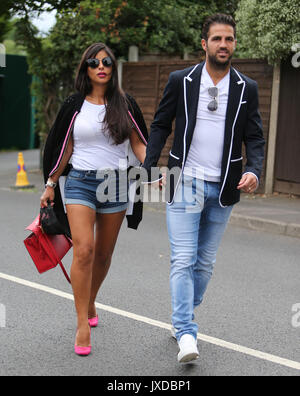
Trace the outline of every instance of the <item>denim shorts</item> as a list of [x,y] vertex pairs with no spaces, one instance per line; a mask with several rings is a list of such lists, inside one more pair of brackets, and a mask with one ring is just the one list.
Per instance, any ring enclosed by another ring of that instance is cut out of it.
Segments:
[[79,170],[72,168],[69,173],[65,183],[65,187],[64,191],[65,195],[65,204],[77,204],[89,207],[99,213],[116,213],[126,210],[128,206],[128,184],[127,171],[113,170],[105,170],[101,171],[93,170]]

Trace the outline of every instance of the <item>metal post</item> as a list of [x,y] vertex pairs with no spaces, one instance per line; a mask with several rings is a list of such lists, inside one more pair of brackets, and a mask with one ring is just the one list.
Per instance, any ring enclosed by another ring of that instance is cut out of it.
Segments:
[[265,183],[265,194],[273,194],[274,178],[275,167],[276,145],[277,132],[278,116],[279,105],[280,85],[280,61],[279,64],[274,66],[273,75],[272,95],[271,102],[270,124],[268,141],[266,170]]
[[139,49],[138,47],[133,45],[129,47],[128,57],[128,61],[131,62],[138,62],[139,60]]
[[118,73],[119,85],[122,90],[122,83],[123,71],[123,67],[124,59],[119,59],[118,62]]
[[[36,97],[32,95],[31,98],[31,111],[30,130],[30,134],[29,149],[34,149],[35,137],[35,107]],[[37,77],[33,76],[33,82],[37,79],[35,78]]]

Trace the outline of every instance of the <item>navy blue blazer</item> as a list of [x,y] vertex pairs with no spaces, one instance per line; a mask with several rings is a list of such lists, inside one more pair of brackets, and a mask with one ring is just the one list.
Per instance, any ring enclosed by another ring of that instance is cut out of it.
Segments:
[[[257,83],[253,80],[231,67],[230,72],[230,82],[228,102],[226,115],[220,191],[219,203],[223,207],[235,204],[240,200],[240,191],[237,187],[242,175],[243,168],[242,147],[242,142],[245,143],[247,160],[244,172],[251,172],[260,178],[264,156],[264,141],[261,118],[259,113],[258,90]],[[147,155],[143,167],[148,171],[148,181],[158,172],[152,171],[157,165],[162,150],[168,137],[172,131],[172,122],[176,119],[173,144],[168,161],[168,169],[176,167],[180,170],[170,179],[167,201],[171,203],[180,180],[191,144],[196,123],[202,71],[205,61],[193,67],[171,73],[158,109],[151,127],[150,137],[147,147]]]

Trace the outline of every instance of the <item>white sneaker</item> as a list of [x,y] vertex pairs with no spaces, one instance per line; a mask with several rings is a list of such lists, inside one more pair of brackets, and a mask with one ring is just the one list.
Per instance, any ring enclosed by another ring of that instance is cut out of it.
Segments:
[[178,362],[180,363],[184,363],[192,361],[198,359],[199,355],[199,352],[197,346],[197,342],[195,338],[190,334],[184,334],[178,343],[180,350],[178,354]]

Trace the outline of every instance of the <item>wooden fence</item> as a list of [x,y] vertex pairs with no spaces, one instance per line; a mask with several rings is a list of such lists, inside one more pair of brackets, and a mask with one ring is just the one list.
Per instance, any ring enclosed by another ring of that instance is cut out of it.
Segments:
[[281,70],[280,93],[278,115],[277,140],[276,151],[275,182],[274,189],[279,192],[300,195],[300,115],[299,111],[300,95],[300,68],[293,67],[291,61],[291,56],[281,64]]

